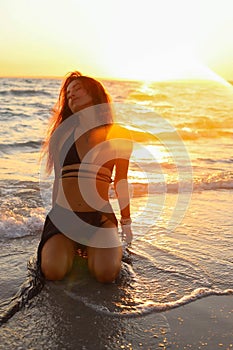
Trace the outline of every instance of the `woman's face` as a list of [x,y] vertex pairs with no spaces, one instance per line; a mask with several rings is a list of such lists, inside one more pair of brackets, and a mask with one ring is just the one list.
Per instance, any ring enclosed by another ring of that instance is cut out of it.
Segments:
[[80,81],[77,79],[78,80],[74,80],[68,85],[66,93],[67,95],[68,105],[72,113],[78,112],[81,109],[91,105],[92,103],[92,98],[85,89]]

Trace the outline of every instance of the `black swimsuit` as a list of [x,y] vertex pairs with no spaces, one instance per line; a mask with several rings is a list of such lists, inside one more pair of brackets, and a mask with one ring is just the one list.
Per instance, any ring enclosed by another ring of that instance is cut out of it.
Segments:
[[[38,258],[38,265],[41,266],[41,252],[43,247],[47,240],[57,234],[63,233],[61,227],[64,225],[57,225],[53,222],[57,222],[52,218],[59,218],[59,223],[69,222],[69,230],[72,225],[72,219],[74,219],[74,214],[83,222],[88,224],[92,226],[93,228],[90,233],[86,232],[80,232],[80,240],[82,243],[77,243],[77,249],[84,251],[87,245],[83,242],[88,242],[88,240],[95,231],[94,227],[95,228],[103,227],[103,225],[109,220],[115,227],[119,226],[115,215],[109,203],[108,210],[103,212],[97,210],[89,212],[83,212],[71,211],[56,204],[55,204],[46,217],[40,243],[39,243],[37,256]],[[60,162],[61,168],[68,165],[81,164],[81,161],[77,151],[75,143],[71,141],[74,140],[74,134],[73,132],[65,142],[60,152]],[[61,177],[73,177],[77,177],[79,169],[70,169],[66,170],[62,170]],[[78,231],[81,227],[77,227],[77,220],[75,225],[70,229],[74,229]],[[111,181],[107,174],[103,181]],[[72,144],[67,153],[66,155],[65,152],[68,148],[67,145]],[[77,171],[77,175],[75,176],[73,173]],[[72,172],[73,175],[68,174]]]
[[81,162],[81,161],[76,148],[75,142],[73,142],[74,138],[74,132],[71,133],[71,134],[64,143],[61,150],[59,155],[59,159],[61,167],[68,166],[66,165],[80,164]]

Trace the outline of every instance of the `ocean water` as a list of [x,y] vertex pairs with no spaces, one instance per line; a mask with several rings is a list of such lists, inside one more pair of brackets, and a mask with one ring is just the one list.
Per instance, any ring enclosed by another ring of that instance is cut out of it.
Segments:
[[[134,239],[133,244],[126,250],[120,278],[111,286],[101,286],[91,279],[84,262],[76,265],[72,276],[60,283],[47,283],[42,291],[24,311],[19,311],[10,321],[17,329],[17,321],[21,320],[30,330],[30,317],[38,305],[36,316],[42,318],[45,326],[52,318],[45,320],[41,315],[40,307],[51,307],[51,299],[56,300],[53,311],[61,312],[61,299],[68,305],[77,305],[77,314],[74,307],[70,312],[76,321],[80,311],[84,307],[97,317],[107,316],[127,322],[129,318],[151,316],[166,328],[165,320],[160,313],[210,295],[231,295],[233,291],[233,220],[232,211],[233,189],[233,88],[230,83],[224,85],[214,81],[146,82],[130,82],[105,80],[104,85],[112,96],[116,122],[123,124],[131,130],[134,141],[134,148],[131,159],[129,173]],[[51,205],[51,195],[52,177],[45,178],[40,160],[40,149],[46,129],[51,110],[57,98],[61,82],[59,79],[40,79],[0,78],[0,150],[1,160],[0,183],[0,204],[1,280],[0,297],[3,314],[11,298],[17,291],[27,275],[27,261],[36,252],[45,216]],[[111,202],[119,217],[116,199],[111,188]],[[10,338],[4,335],[6,347]],[[105,348],[114,349],[113,345],[106,345]]]

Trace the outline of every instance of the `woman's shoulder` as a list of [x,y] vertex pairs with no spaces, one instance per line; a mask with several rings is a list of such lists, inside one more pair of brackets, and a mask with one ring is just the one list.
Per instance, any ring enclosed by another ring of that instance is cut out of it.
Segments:
[[109,129],[108,136],[109,139],[120,138],[127,139],[131,140],[132,139],[131,132],[127,127],[120,124],[114,123],[114,125],[113,123]]

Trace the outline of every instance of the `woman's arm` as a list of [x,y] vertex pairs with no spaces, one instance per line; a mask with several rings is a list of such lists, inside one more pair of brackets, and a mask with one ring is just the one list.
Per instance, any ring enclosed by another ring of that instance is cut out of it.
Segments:
[[131,228],[130,207],[130,200],[128,184],[128,180],[127,176],[128,172],[129,160],[125,159],[117,159],[116,163],[115,176],[114,185],[115,191],[117,196],[120,209],[121,217],[120,222],[122,231],[122,235],[123,241],[124,239],[128,245],[132,242],[133,236]]
[[129,198],[128,177],[129,160],[133,149],[133,145],[130,131],[128,129],[117,124],[115,124],[111,130],[110,138],[112,138],[114,147],[116,151],[115,168],[115,173],[114,186],[115,190],[118,200],[121,213],[121,219],[130,219],[130,202]]
[[130,217],[130,201],[129,196],[128,179],[128,175],[127,177],[128,172],[129,160],[125,159],[117,159],[115,165],[115,172],[114,187],[117,197],[120,209],[121,217],[123,219],[129,219]]
[[118,201],[120,209],[121,217],[120,221],[122,230],[122,237],[128,244],[131,243],[133,236],[131,229],[130,205],[130,201],[128,181],[128,175],[129,161],[133,148],[133,144],[131,135],[130,130],[119,125],[115,125],[112,129],[112,139],[114,140],[116,152],[115,167],[115,173],[114,186]]
[[55,205],[58,192],[58,179],[59,178],[55,177],[53,185],[52,196],[52,207],[54,207],[54,205]]
[[54,179],[52,193],[52,206],[53,208],[56,202],[58,192],[59,180],[59,175],[61,170],[59,166],[58,165],[57,161],[55,162],[54,163]]

